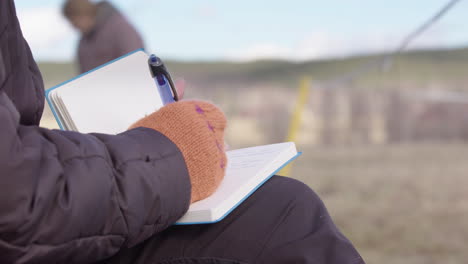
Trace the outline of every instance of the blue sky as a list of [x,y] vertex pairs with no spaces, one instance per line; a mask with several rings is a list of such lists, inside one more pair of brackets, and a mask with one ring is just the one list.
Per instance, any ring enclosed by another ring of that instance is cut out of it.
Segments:
[[[384,51],[394,48],[402,38],[447,2],[443,0],[353,0],[329,0],[325,1],[305,0],[280,1],[276,0],[194,0],[190,1],[174,0],[169,1],[155,0],[115,0],[110,1],[120,8],[142,34],[145,40],[147,50],[166,58],[182,60],[224,60],[245,61],[269,58],[289,59],[295,61],[344,56],[362,53]],[[40,60],[73,60],[78,36],[60,15],[61,0],[15,0],[24,33],[32,48],[36,58]],[[413,44],[411,48],[418,48],[462,46],[468,44],[468,22],[465,18],[468,13],[468,1],[462,1],[435,26]]]

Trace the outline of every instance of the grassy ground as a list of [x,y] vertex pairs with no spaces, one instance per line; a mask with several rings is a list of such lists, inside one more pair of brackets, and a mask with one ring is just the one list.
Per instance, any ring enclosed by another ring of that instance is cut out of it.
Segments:
[[337,224],[358,249],[368,263],[388,264],[393,263],[425,264],[438,263],[468,263],[468,253],[465,249],[468,239],[468,185],[466,156],[468,156],[468,143],[428,143],[385,146],[325,147],[313,147],[305,148],[303,157],[295,164],[293,176],[307,183],[321,196]]
[[[419,264],[443,263],[448,264],[468,263],[468,252],[464,249],[468,241],[468,185],[466,156],[468,156],[468,143],[427,143],[417,144],[374,146],[342,146],[324,147],[298,146],[305,153],[294,163],[291,176],[305,182],[322,197],[336,223],[343,232],[355,245],[368,263],[392,264],[396,263]],[[56,127],[52,118],[46,114],[44,125]],[[230,133],[246,133],[245,129]]]
[[[353,242],[368,263],[392,264],[397,263],[419,264],[444,263],[468,263],[468,252],[464,249],[468,241],[468,185],[466,156],[468,156],[468,143],[425,143],[423,144],[389,145],[371,146],[367,145],[355,146],[298,146],[304,153],[294,164],[291,176],[305,182],[322,197],[336,223],[347,237]],[[247,130],[239,126],[229,133],[237,134],[258,133],[254,128]],[[53,118],[46,112],[43,125],[56,127]],[[235,146],[238,142],[229,142]],[[261,143],[268,143],[262,138]],[[256,144],[255,140],[248,144]]]
[[[466,160],[468,153],[468,143],[441,142],[433,143],[390,145],[319,146],[299,145],[304,154],[295,163],[291,176],[303,181],[313,188],[323,199],[338,226],[355,245],[368,263],[392,264],[396,263],[423,264],[441,263],[448,264],[468,263],[468,251],[464,250],[468,242],[468,164]],[[284,105],[288,99],[283,97],[275,98],[273,91],[267,99],[264,90],[253,96],[240,100],[241,89],[259,89],[259,83],[273,83],[276,87],[295,88],[300,75],[309,74],[322,81],[337,74],[349,71],[376,57],[374,56],[343,60],[291,63],[274,61],[243,64],[215,63],[168,63],[175,76],[184,76],[189,82],[188,96],[214,100],[221,105],[228,114],[231,125],[228,132],[229,143],[235,148],[248,145],[272,143],[283,138],[288,121],[288,114]],[[402,81],[413,88],[442,87],[462,90],[466,89],[465,65],[468,60],[468,49],[460,50],[415,52],[400,57],[397,61],[397,67],[387,74],[375,73],[359,80],[356,84],[376,88],[400,85]],[[74,66],[69,64],[42,63],[41,69],[45,76],[46,86],[50,87],[74,76]],[[263,127],[258,125],[260,120],[249,120],[249,114],[263,110],[255,107],[260,103],[269,105],[274,111],[259,114],[267,118],[263,122]],[[57,127],[50,113],[46,111],[43,121],[44,126]]]

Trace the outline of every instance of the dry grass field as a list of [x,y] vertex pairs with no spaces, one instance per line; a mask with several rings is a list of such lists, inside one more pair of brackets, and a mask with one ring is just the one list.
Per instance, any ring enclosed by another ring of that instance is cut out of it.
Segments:
[[[396,263],[415,264],[425,264],[438,263],[451,264],[468,263],[468,252],[466,248],[468,241],[468,143],[454,142],[450,143],[421,143],[394,145],[324,146],[298,145],[303,154],[294,164],[291,176],[305,182],[322,197],[336,223],[357,248],[368,263],[392,264]],[[55,122],[47,111],[42,125],[56,127]],[[245,134],[245,130],[238,126],[241,131],[230,131],[231,134]]]
[[468,143],[425,143],[418,144],[348,147],[311,147],[303,149],[304,153],[293,169],[293,176],[307,183],[321,196],[337,224],[358,249],[368,263],[388,264],[392,263],[423,264],[439,263],[450,264],[468,263],[468,253],[465,248],[468,243]]
[[[303,131],[302,136],[309,134],[309,141],[298,140],[298,147],[304,154],[294,163],[291,176],[305,182],[322,197],[336,223],[347,237],[355,244],[367,263],[392,264],[398,263],[411,264],[468,264],[468,141],[436,141],[410,142],[395,144],[366,144],[342,143],[326,145],[322,144],[312,144],[310,131]],[[229,124],[227,139],[232,148],[284,141],[295,94],[297,78],[305,72],[324,77],[332,75],[337,71],[346,70],[362,60],[358,58],[347,61],[313,62],[300,65],[277,62],[261,62],[246,65],[230,64],[172,64],[176,76],[184,76],[190,85],[186,96],[212,100],[221,106],[228,116]],[[450,70],[456,66],[468,61],[468,48],[456,51],[436,52],[437,57],[425,52],[411,54],[402,60],[409,65],[420,65],[429,59],[436,60],[443,55],[444,72],[432,62],[410,74],[403,69],[388,78],[396,82],[390,83],[379,77],[370,77],[364,82],[372,84],[399,85],[404,81],[419,89],[433,85],[441,87],[456,87],[460,90],[467,90],[465,73]],[[41,68],[44,74],[47,88],[73,76],[73,65],[43,64]],[[58,127],[50,112],[45,111],[42,126]],[[272,83],[277,83],[278,87],[260,87],[254,78],[263,78]],[[283,95],[275,91],[279,87],[288,87]],[[277,80],[286,74],[289,84]],[[445,78],[433,79],[437,72]],[[249,96],[242,95],[249,90]],[[316,104],[312,99],[309,104]]]

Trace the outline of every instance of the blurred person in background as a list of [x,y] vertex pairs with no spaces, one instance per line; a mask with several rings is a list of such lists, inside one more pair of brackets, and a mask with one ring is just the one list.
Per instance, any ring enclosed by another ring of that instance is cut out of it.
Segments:
[[78,47],[78,60],[80,73],[85,72],[137,49],[140,49],[144,47],[142,38],[135,28],[129,22],[126,17],[110,3],[105,1],[94,3],[89,0],[68,0],[64,3],[62,11],[64,15],[70,22],[81,34],[81,36]]

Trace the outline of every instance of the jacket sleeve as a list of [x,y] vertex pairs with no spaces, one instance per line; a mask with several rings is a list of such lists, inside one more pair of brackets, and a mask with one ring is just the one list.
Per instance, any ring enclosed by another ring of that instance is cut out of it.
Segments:
[[130,247],[163,230],[176,221],[188,208],[190,197],[190,184],[187,170],[182,155],[175,145],[161,134],[150,129],[138,128],[115,136],[98,134],[88,135],[71,132],[50,130],[34,126],[23,126],[19,124],[19,116],[5,93],[1,92],[0,99],[0,176],[0,263],[50,263],[54,262],[87,263],[111,256],[124,246]]
[[[182,154],[174,144],[159,132],[144,128],[137,128],[118,135],[86,134],[45,129],[32,125],[23,125],[22,117],[16,106],[20,89],[11,82],[12,76],[21,72],[26,85],[28,79],[36,78],[31,64],[30,71],[17,71],[21,61],[32,57],[19,31],[8,30],[8,35],[2,35],[9,23],[0,23],[0,49],[3,67],[0,82],[0,263],[91,263],[111,256],[123,247],[130,247],[173,224],[188,208],[190,197],[190,182]],[[17,22],[13,7],[13,0],[0,1],[1,22],[8,18]],[[8,42],[7,47],[25,47],[14,50],[2,49],[2,36],[23,41],[18,43]],[[21,96],[35,96],[31,91]],[[15,37],[11,34],[18,34],[21,38]]]

